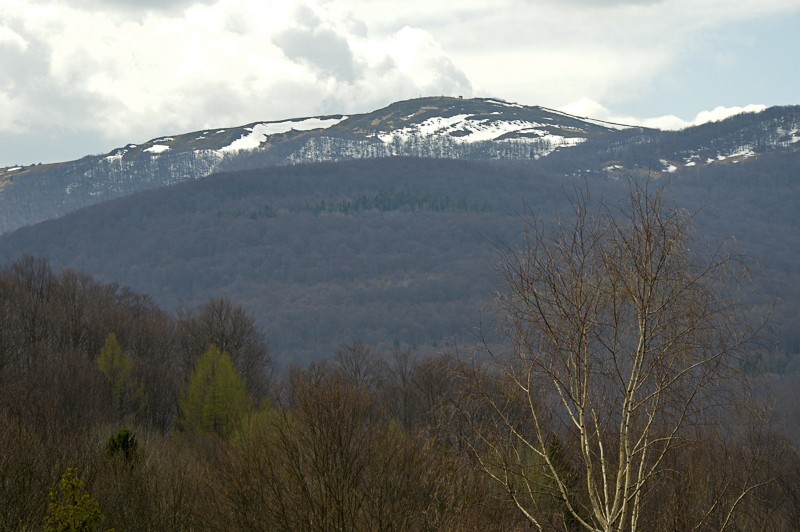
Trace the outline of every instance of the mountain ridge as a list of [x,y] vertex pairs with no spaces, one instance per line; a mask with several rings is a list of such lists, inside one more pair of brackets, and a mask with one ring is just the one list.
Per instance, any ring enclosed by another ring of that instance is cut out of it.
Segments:
[[[705,128],[699,125],[675,133],[579,117],[544,107],[523,105],[490,98],[426,97],[396,102],[375,111],[351,115],[339,114],[257,122],[229,128],[209,129],[157,137],[140,144],[128,144],[104,154],[86,156],[75,161],[0,169],[0,235],[40,221],[56,218],[74,210],[128,194],[203,177],[212,173],[300,163],[401,156],[474,160],[539,162],[554,159],[549,169],[566,175],[589,172],[614,177],[645,172],[672,173],[717,161],[742,162],[757,155],[758,150],[800,149],[800,107],[774,107],[757,114],[739,115]],[[753,126],[749,130],[727,139],[723,129],[740,122]]]

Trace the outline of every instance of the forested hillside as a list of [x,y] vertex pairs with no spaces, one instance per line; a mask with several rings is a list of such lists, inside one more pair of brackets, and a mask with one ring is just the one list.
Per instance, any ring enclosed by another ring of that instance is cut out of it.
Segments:
[[311,165],[228,174],[94,207],[58,221],[23,229],[2,239],[0,254],[6,261],[25,253],[48,257],[57,267],[70,266],[150,294],[164,307],[193,306],[210,297],[227,297],[248,309],[266,333],[278,358],[294,361],[325,358],[341,343],[359,339],[387,347],[397,344],[437,347],[475,326],[498,283],[492,265],[497,245],[510,243],[519,227],[517,215],[529,207],[552,214],[555,203],[563,203],[565,183],[512,168],[445,161],[391,159],[366,162]]
[[[592,200],[624,198],[628,180],[594,176],[572,177],[544,173],[536,167],[439,160],[381,159],[345,163],[304,165],[223,174],[99,205],[57,220],[26,228],[0,238],[0,261],[8,264],[24,254],[48,258],[56,268],[71,267],[146,293],[165,309],[195,308],[211,297],[225,297],[243,306],[263,330],[280,362],[317,360],[328,357],[341,344],[360,339],[383,349],[402,344],[430,351],[452,343],[454,337],[469,338],[479,325],[490,338],[494,333],[492,305],[500,280],[493,266],[499,250],[520,245],[521,215],[529,212],[545,220],[570,213],[569,198],[574,189],[587,187]],[[696,230],[711,242],[728,239],[738,252],[751,257],[753,281],[741,295],[756,317],[770,314],[777,344],[770,363],[777,372],[796,367],[794,356],[800,344],[800,290],[792,278],[800,245],[800,184],[796,181],[797,155],[772,153],[743,165],[711,165],[690,175],[662,176],[652,186],[666,186],[675,203],[696,215]]]

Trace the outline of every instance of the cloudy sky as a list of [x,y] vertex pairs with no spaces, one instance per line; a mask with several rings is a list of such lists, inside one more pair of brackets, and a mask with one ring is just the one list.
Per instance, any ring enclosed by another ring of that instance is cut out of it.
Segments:
[[557,108],[583,116],[674,128],[724,115],[754,105],[800,104],[800,0],[276,0],[0,0],[0,166],[67,160],[162,135],[269,120],[325,114],[368,112],[398,100],[427,95],[490,96],[525,104]]

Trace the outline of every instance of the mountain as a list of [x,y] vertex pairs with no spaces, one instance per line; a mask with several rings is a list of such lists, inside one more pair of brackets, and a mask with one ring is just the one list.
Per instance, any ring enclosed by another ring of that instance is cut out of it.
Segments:
[[556,153],[541,165],[553,172],[595,174],[617,177],[636,175],[692,175],[703,169],[725,167],[779,154],[790,154],[800,152],[800,106],[778,106],[756,113],[746,113],[734,116],[722,121],[708,123],[678,131],[663,131],[651,129],[630,128],[586,142],[569,151]]
[[[25,254],[48,258],[56,268],[73,268],[150,295],[164,308],[196,307],[213,297],[224,297],[245,307],[270,340],[276,360],[302,362],[328,357],[342,344],[360,339],[383,350],[402,344],[435,351],[458,337],[470,340],[479,326],[489,341],[497,338],[492,301],[504,284],[493,267],[498,251],[520,245],[524,224],[519,215],[529,211],[546,221],[569,215],[572,189],[588,187],[590,196],[614,203],[626,197],[626,181],[548,173],[535,166],[452,160],[395,157],[271,167],[222,173],[113,200],[0,236],[0,265],[7,265]],[[747,176],[734,176],[741,163],[698,168],[697,174],[673,177],[670,187],[671,201],[695,214],[696,230],[713,243],[729,238],[735,252],[754,257],[753,288],[740,299],[757,317],[771,311],[781,353],[800,353],[800,283],[796,283],[796,265],[800,258],[800,183],[796,178],[800,152],[753,159]],[[785,366],[798,363],[789,355],[779,363]]]
[[214,129],[161,137],[139,144],[130,144],[102,155],[88,156],[72,162],[0,169],[0,234],[27,225],[60,216],[77,209],[131,193],[199,178],[214,172],[302,163],[394,156],[406,156],[482,160],[536,159],[611,133],[623,126],[578,118],[541,107],[530,107],[489,99],[442,98],[420,98],[397,103],[371,113],[349,116],[337,115],[254,123],[234,128]]
[[274,167],[223,173],[169,187],[147,191],[86,208],[57,219],[26,227],[0,237],[0,264],[9,264],[25,253],[48,258],[55,268],[71,267],[151,295],[164,308],[193,307],[212,297],[226,297],[248,309],[270,340],[276,358],[286,361],[314,360],[330,355],[340,344],[357,339],[388,349],[395,343],[433,349],[476,327],[500,282],[492,268],[496,244],[512,242],[526,197],[552,214],[551,205],[563,196],[563,179],[531,176],[527,170],[478,162],[403,158],[376,159]]
[[133,193],[202,177],[215,172],[314,162],[397,156],[477,160],[547,161],[546,170],[569,175],[599,173],[615,177],[644,173],[672,173],[692,170],[704,166],[743,162],[765,153],[800,149],[800,107],[775,107],[756,114],[743,114],[721,122],[699,126],[674,133],[574,117],[548,108],[527,106],[491,99],[470,99],[431,97],[398,102],[367,114],[311,117],[170,135],[69,162],[0,169],[0,233],[69,213],[76,209]]
[[497,333],[492,324],[492,295],[503,286],[492,266],[498,250],[517,246],[524,226],[519,214],[531,211],[545,221],[570,212],[569,194],[575,187],[588,189],[592,197],[615,201],[627,193],[626,178],[644,175],[669,185],[674,203],[696,214],[697,230],[712,242],[729,239],[737,252],[754,258],[753,290],[741,299],[755,316],[771,313],[782,359],[772,364],[779,369],[800,365],[800,283],[796,283],[796,265],[800,260],[800,181],[800,107],[777,107],[675,132],[626,127],[498,101],[428,98],[397,103],[365,115],[316,117],[175,135],[67,163],[3,170],[0,174],[0,268],[26,253],[48,258],[56,268],[70,267],[148,294],[166,308],[193,307],[219,295],[244,306],[269,336],[278,359],[311,361],[331,354],[341,343],[360,339],[385,349],[400,343],[434,350],[481,325],[489,340]]

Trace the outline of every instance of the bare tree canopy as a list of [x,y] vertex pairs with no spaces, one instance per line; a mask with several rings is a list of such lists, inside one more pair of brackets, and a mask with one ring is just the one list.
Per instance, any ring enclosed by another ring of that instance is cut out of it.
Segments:
[[[538,528],[577,526],[592,530],[652,529],[657,523],[645,521],[644,510],[662,485],[685,465],[668,458],[676,451],[709,434],[731,406],[743,349],[752,336],[723,292],[729,279],[743,263],[720,246],[705,250],[692,239],[690,214],[668,206],[664,192],[633,182],[627,204],[621,206],[591,201],[587,193],[577,192],[572,220],[546,226],[534,217],[528,220],[523,249],[501,253],[500,268],[508,287],[500,301],[504,331],[512,341],[511,353],[491,357],[498,369],[496,383],[479,382],[481,395],[492,406],[494,425],[474,444],[485,470],[504,485],[518,509]],[[726,528],[741,497],[711,497],[708,506],[698,512],[696,525]],[[541,516],[555,510],[562,522],[545,521]]]

